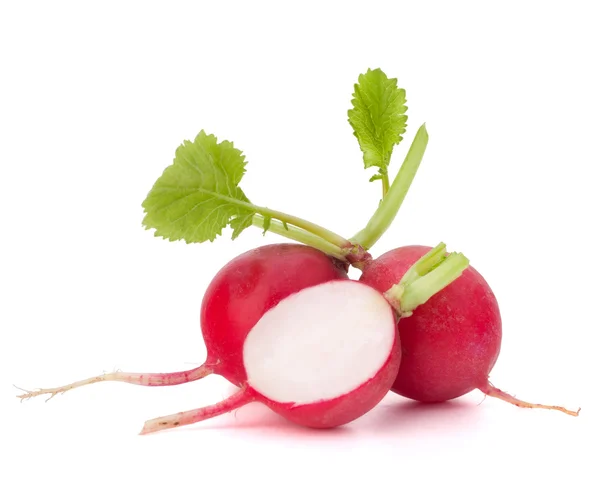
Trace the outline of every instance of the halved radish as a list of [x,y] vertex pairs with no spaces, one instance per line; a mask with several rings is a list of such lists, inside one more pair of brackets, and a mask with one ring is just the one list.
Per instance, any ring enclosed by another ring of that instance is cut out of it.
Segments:
[[290,421],[309,427],[322,428],[336,427],[353,421],[373,408],[387,393],[397,374],[401,359],[400,340],[397,330],[394,310],[382,294],[370,286],[351,280],[335,280],[307,288],[285,298],[266,312],[248,334],[243,345],[243,362],[247,377],[240,390],[229,398],[217,404],[146,421],[142,434],[199,422],[233,410],[253,401],[260,401]]

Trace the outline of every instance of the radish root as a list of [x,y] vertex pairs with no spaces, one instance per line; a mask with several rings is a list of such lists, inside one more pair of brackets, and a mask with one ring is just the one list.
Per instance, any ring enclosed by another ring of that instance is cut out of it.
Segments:
[[64,386],[52,388],[44,388],[31,391],[17,387],[23,394],[17,396],[21,401],[42,395],[50,395],[46,400],[46,402],[58,394],[63,394],[70,390],[98,382],[109,381],[125,382],[131,384],[146,386],[168,386],[181,384],[198,380],[212,374],[214,370],[213,365],[205,364],[190,370],[171,373],[136,373],[118,372],[108,373],[90,378],[74,382]]
[[580,407],[577,411],[570,410],[564,407],[530,403],[516,398],[497,388],[488,382],[483,386],[479,388],[482,392],[488,396],[500,399],[519,407],[524,408],[538,408],[550,410],[556,410],[572,416],[578,416],[581,409]]
[[253,393],[249,392],[247,387],[241,389],[233,395],[218,403],[204,407],[157,418],[146,421],[139,435],[148,434],[168,429],[196,423],[233,411],[255,400]]

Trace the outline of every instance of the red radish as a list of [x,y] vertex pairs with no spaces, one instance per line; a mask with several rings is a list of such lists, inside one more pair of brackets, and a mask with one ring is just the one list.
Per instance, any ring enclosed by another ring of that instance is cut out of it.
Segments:
[[204,296],[201,312],[201,327],[207,350],[207,358],[204,364],[192,370],[170,373],[140,373],[114,372],[79,381],[65,386],[29,391],[18,397],[25,399],[44,394],[55,395],[85,385],[103,381],[118,381],[147,386],[159,386],[176,385],[197,380],[211,374],[220,374],[238,386],[247,379],[242,360],[242,348],[246,335],[265,313],[283,299],[305,288],[337,279],[347,279],[347,274],[341,262],[312,247],[299,244],[273,244],[256,248],[238,256],[225,265],[214,277]]
[[[500,353],[502,333],[501,314],[494,294],[484,278],[470,265],[460,277],[399,321],[398,327],[402,343],[402,363],[392,390],[400,395],[423,402],[441,402],[456,398],[476,389],[490,396],[502,399],[520,407],[554,409],[573,415],[579,414],[561,407],[529,403],[512,397],[490,384],[489,375]],[[399,281],[416,260],[434,249],[423,246],[404,246],[390,251],[367,264],[360,279],[364,283],[384,292]]]
[[[356,281],[341,279],[306,288],[283,299],[265,312],[243,341],[242,352],[243,366],[247,377],[236,394],[218,404],[147,421],[141,433],[145,434],[161,430],[199,422],[233,410],[253,401],[261,402],[292,422],[313,428],[328,428],[343,425],[356,419],[372,409],[388,392],[397,374],[401,358],[400,345],[394,311],[382,294],[373,288]],[[238,356],[238,341],[225,341],[222,352],[228,350]]]

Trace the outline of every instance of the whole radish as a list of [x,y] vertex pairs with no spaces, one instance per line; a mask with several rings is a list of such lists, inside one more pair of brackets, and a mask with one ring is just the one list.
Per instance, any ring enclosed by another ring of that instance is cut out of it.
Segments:
[[207,351],[207,358],[204,364],[194,369],[170,373],[139,373],[119,372],[109,373],[75,382],[66,386],[28,391],[18,397],[25,399],[43,394],[54,395],[85,385],[103,381],[118,381],[147,386],[159,386],[176,385],[197,380],[211,374],[220,374],[237,386],[247,379],[242,360],[242,349],[244,340],[249,331],[267,311],[288,296],[305,288],[337,279],[347,279],[346,271],[339,261],[314,248],[300,244],[270,244],[246,252],[234,258],[219,271],[209,285],[203,299],[201,310],[201,328]]
[[[521,407],[554,409],[573,415],[579,414],[561,407],[533,404],[514,398],[490,384],[489,375],[500,353],[502,336],[502,325],[499,306],[493,293],[486,280],[470,265],[456,280],[399,320],[398,327],[402,342],[402,364],[391,390],[401,395],[422,402],[440,402],[453,399],[477,389],[490,396],[499,398]],[[365,267],[360,281],[384,292],[399,280],[419,257],[433,249],[429,247],[416,245],[396,248],[369,262]]]

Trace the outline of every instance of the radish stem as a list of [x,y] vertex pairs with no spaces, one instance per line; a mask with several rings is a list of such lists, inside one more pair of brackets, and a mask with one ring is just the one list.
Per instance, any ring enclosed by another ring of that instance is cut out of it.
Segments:
[[463,254],[454,252],[447,255],[445,243],[441,243],[421,257],[404,275],[398,284],[391,287],[384,295],[396,310],[401,318],[411,316],[414,309],[423,304],[430,298],[458,278],[469,265],[469,261]]
[[393,222],[406,196],[419,167],[427,146],[428,140],[428,134],[424,123],[417,132],[404,161],[389,190],[385,195],[380,204],[365,228],[356,234],[350,241],[354,243],[359,244],[366,250],[370,249],[381,237]]
[[[292,225],[284,226],[282,222],[278,220],[271,220],[268,227],[268,231],[315,248],[329,255],[344,261],[346,258],[344,251],[339,246],[335,245],[324,239],[312,233]],[[260,228],[264,228],[264,217],[259,215],[253,215],[253,225]]]
[[269,217],[277,219],[283,223],[294,225],[297,227],[317,236],[328,242],[341,248],[348,248],[353,246],[351,242],[343,237],[323,227],[304,219],[275,210],[263,207],[216,192],[201,188],[197,188],[198,191],[227,203],[236,205],[247,210],[253,211],[265,217]]
[[293,225],[310,233],[340,248],[347,248],[353,245],[347,239],[325,228],[306,220],[278,211],[263,207],[251,206],[256,211],[263,216],[269,216],[279,220],[284,223]]
[[384,197],[386,196],[388,192],[390,187],[389,178],[387,174],[387,173],[383,175],[381,180],[382,182],[382,197]]

